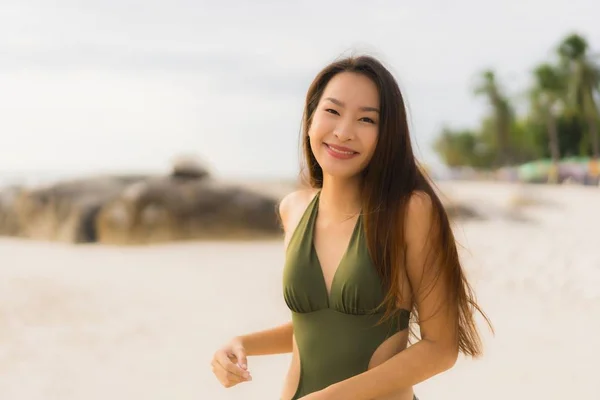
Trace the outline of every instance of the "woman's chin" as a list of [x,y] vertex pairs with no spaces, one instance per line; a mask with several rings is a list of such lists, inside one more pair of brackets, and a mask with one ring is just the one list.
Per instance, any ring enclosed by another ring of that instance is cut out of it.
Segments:
[[328,163],[322,163],[321,167],[323,171],[323,174],[336,179],[352,179],[359,175],[362,169],[356,167],[352,168],[348,166],[332,165],[328,165]]

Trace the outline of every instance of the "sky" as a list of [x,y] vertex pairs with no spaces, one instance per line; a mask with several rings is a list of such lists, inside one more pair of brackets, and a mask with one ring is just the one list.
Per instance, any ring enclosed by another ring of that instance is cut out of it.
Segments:
[[304,97],[312,79],[324,65],[342,55],[364,53],[379,57],[394,73],[406,98],[416,155],[426,163],[440,163],[430,146],[444,125],[457,128],[474,126],[487,109],[484,100],[473,96],[472,89],[480,70],[494,68],[510,96],[519,97],[527,87],[533,66],[551,58],[559,40],[573,31],[585,35],[594,49],[600,50],[600,3],[596,0],[515,0],[489,1],[474,0],[368,1],[285,1],[111,0],[1,0],[0,5],[0,172],[29,171],[53,172],[76,171],[81,173],[138,170],[167,171],[174,157],[183,154],[200,157],[218,176],[291,177],[298,173],[300,124]]

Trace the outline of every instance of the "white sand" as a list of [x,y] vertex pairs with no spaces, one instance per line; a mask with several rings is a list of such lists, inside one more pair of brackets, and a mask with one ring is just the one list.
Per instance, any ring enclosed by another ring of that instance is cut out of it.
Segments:
[[[116,248],[95,246],[74,246],[4,239],[0,241],[0,400],[143,399],[277,399],[290,356],[251,358],[249,365],[255,380],[231,389],[222,389],[210,373],[209,360],[215,348],[232,335],[278,324],[289,319],[281,294],[282,245],[278,242],[244,243],[186,243],[147,247]],[[533,219],[528,223],[506,220],[506,205],[515,190],[504,185],[463,184],[446,187],[452,198],[479,198],[478,206],[494,217],[490,221],[460,223],[455,231],[465,248],[464,259],[482,305],[493,320],[498,333],[493,339],[486,333],[487,354],[481,361],[460,360],[455,368],[414,388],[421,399],[594,399],[600,392],[598,373],[600,347],[600,190],[587,188],[534,188],[532,194],[555,203],[523,209],[521,216]]]

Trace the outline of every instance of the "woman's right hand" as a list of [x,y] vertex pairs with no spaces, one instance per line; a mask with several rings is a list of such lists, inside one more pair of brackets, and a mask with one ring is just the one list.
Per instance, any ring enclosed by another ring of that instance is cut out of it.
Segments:
[[212,371],[223,386],[227,388],[234,386],[245,381],[251,381],[252,377],[247,369],[247,361],[245,348],[239,339],[235,338],[214,353],[211,363]]

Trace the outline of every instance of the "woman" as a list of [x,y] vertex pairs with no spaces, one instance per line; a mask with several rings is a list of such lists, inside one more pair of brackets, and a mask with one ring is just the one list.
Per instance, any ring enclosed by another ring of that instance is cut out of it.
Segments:
[[[282,400],[386,399],[413,400],[413,386],[452,367],[460,353],[471,356],[481,355],[481,343],[472,312],[480,310],[462,270],[447,215],[433,189],[418,166],[413,154],[403,99],[395,79],[381,63],[372,57],[362,56],[343,59],[326,66],[314,80],[307,93],[303,123],[303,148],[311,188],[289,194],[280,203],[279,211],[285,234],[286,259],[283,272],[283,294],[292,316],[291,321],[275,328],[236,337],[216,352],[212,361],[213,372],[226,388],[252,379],[247,366],[247,356],[292,352],[292,360],[281,395]],[[410,314],[419,326],[421,339],[407,348]]]

